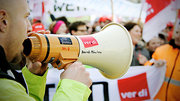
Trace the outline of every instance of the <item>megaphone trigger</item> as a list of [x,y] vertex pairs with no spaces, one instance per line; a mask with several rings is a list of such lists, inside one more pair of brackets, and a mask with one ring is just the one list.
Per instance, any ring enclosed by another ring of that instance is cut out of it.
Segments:
[[53,63],[51,63],[53,67],[54,67],[60,70],[61,69],[68,69],[66,68],[67,66],[68,65],[76,61],[77,60],[61,60],[59,61],[59,60]]

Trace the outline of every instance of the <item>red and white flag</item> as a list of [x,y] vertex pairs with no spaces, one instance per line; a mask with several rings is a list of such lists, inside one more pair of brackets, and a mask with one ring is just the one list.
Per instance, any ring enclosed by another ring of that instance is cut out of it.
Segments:
[[146,0],[147,8],[147,14],[145,22],[143,29],[143,39],[147,42],[152,38],[155,36],[157,36],[159,32],[160,32],[165,28],[167,23],[171,21],[172,22],[174,22],[176,17],[176,10],[173,9],[173,8],[175,5],[175,0]]

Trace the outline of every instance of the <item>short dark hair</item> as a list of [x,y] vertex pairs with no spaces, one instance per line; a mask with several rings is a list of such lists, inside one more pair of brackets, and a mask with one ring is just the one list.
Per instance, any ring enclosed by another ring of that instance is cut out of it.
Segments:
[[133,22],[129,22],[125,24],[124,27],[129,31],[136,25],[138,25],[142,30],[142,27],[138,24]]
[[166,41],[166,38],[164,34],[163,33],[159,33],[158,36],[159,38]]
[[77,21],[73,23],[72,24],[71,23],[69,27],[69,31],[72,35],[71,31],[73,30],[76,31],[79,29],[77,29],[79,26],[86,25],[86,23],[81,21]]

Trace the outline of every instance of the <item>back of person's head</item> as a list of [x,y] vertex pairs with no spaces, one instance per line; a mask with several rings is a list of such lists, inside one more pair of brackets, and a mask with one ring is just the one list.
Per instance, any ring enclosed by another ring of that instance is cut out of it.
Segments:
[[71,25],[70,23],[69,30],[69,31],[72,36],[72,31],[78,31],[78,27],[80,26],[84,26],[85,25],[86,27],[86,23],[82,21],[77,21],[73,23]]

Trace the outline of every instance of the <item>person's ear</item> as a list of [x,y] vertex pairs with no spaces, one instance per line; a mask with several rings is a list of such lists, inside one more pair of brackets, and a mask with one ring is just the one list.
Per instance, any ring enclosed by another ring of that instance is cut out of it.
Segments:
[[7,30],[7,22],[8,24],[7,17],[7,12],[4,10],[0,10],[0,32],[6,32]]

